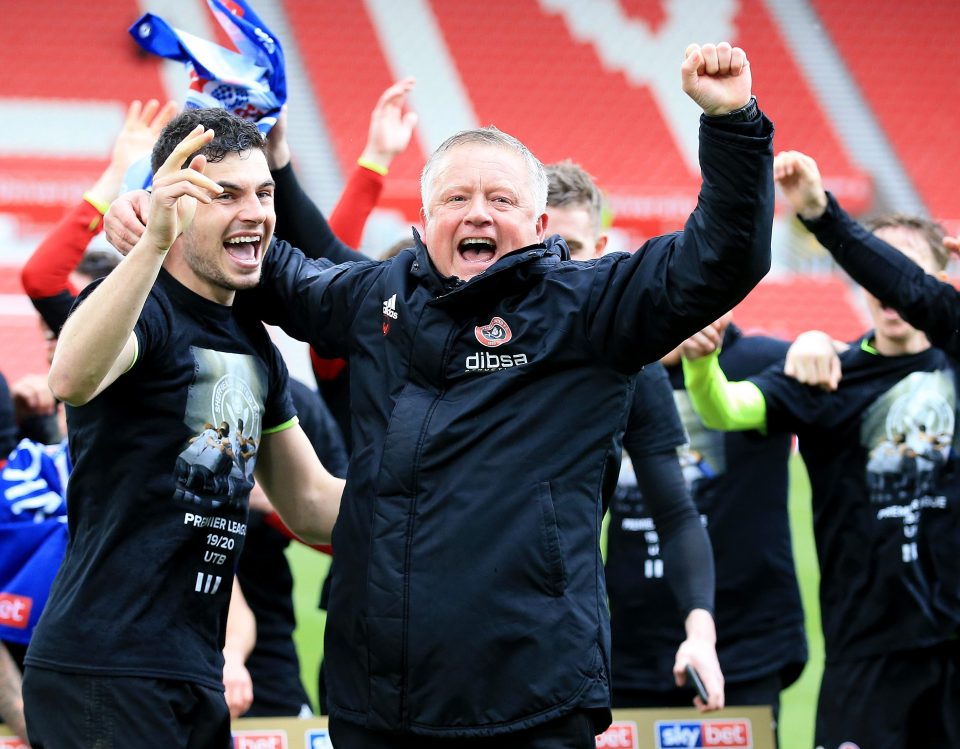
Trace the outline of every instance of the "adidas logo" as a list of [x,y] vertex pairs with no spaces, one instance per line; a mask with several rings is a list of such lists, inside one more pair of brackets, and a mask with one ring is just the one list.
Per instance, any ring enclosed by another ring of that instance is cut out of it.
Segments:
[[396,309],[396,294],[394,294],[388,299],[383,302],[382,311],[383,315],[391,318],[395,320],[399,318]]

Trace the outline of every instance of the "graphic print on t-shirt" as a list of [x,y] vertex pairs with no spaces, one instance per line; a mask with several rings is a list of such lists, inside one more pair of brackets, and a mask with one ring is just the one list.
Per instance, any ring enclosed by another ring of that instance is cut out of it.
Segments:
[[712,479],[726,472],[726,458],[724,437],[722,433],[707,429],[702,423],[694,410],[687,391],[678,389],[673,391],[676,406],[688,436],[688,443],[678,448],[678,456],[685,481],[689,489],[694,492],[696,482],[702,479]]
[[903,562],[909,562],[916,558],[915,536],[922,512],[926,510],[945,510],[948,502],[940,490],[940,477],[954,443],[956,395],[953,378],[948,371],[912,372],[876,400],[865,413],[861,426],[861,443],[868,451],[866,470],[867,485],[871,504],[877,506],[877,520],[898,519],[903,521],[905,542],[902,549]]
[[195,378],[189,389],[184,421],[195,434],[177,458],[175,500],[186,505],[216,508],[226,503],[235,506],[240,504],[253,486],[253,473],[262,425],[263,405],[266,394],[266,385],[252,356],[191,347],[195,365]]

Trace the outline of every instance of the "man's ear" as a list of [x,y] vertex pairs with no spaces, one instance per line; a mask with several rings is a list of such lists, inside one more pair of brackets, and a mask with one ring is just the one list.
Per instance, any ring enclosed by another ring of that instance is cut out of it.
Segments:
[[421,207],[420,211],[420,215],[421,225],[425,232],[427,221],[427,213],[425,208]]
[[544,238],[545,238],[548,221],[548,217],[547,213],[543,213],[538,218],[536,226],[536,231],[538,242],[543,242]]
[[595,250],[595,257],[599,257],[603,255],[604,251],[610,237],[606,234],[602,234],[596,239]]

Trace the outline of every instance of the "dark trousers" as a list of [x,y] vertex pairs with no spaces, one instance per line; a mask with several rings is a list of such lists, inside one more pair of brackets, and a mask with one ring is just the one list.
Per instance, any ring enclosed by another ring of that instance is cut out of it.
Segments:
[[953,640],[933,647],[897,652],[854,660],[829,663],[825,666],[819,697],[816,730],[816,743],[828,749],[855,744],[866,749],[956,749],[960,744],[960,641]]
[[157,749],[230,749],[232,743],[229,712],[222,691],[187,682],[152,678],[106,676],[66,673],[26,666],[23,681],[24,708],[29,740],[33,749]]

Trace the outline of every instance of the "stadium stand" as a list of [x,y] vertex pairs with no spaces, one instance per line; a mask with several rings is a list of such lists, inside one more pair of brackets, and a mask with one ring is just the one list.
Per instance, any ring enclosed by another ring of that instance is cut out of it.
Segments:
[[[641,235],[675,229],[694,203],[698,179],[660,91],[612,63],[598,37],[614,46],[640,27],[654,40],[666,39],[668,49],[690,26],[675,22],[681,0],[610,0],[594,6],[619,8],[621,24],[595,29],[592,41],[571,20],[578,12],[569,0],[420,0],[413,4],[432,15],[439,38],[454,62],[454,78],[463,88],[479,125],[492,122],[524,139],[546,162],[570,156],[580,161],[608,191],[616,225]],[[87,142],[96,123],[112,116],[109,139],[130,98],[166,95],[160,61],[142,54],[125,32],[130,23],[151,5],[143,0],[105,0],[95,6],[48,1],[8,4],[13,21],[0,30],[0,60],[17,73],[0,80],[0,97],[7,111],[26,111],[33,119],[9,118],[13,138],[0,144],[0,232],[36,238],[93,180],[105,164],[106,152]],[[810,0],[932,213],[960,230],[960,200],[947,171],[960,155],[950,124],[960,124],[960,101],[948,66],[932,64],[929,50],[947,48],[960,17],[960,7],[949,0],[929,0],[908,4],[882,0],[870,4]],[[379,27],[370,16],[375,3],[351,0],[272,0],[286,19],[302,59],[341,170],[348,171],[365,140],[370,104],[395,76]],[[816,155],[829,185],[854,213],[871,208],[872,184],[836,133],[845,123],[831,123],[765,0],[739,0],[726,4],[703,4],[712,14],[726,13],[731,40],[750,51],[758,97],[777,125],[776,147],[808,150]],[[824,327],[840,337],[858,334],[864,323],[842,280],[779,278],[764,283],[737,312],[743,324],[786,336],[808,327]],[[42,365],[42,342],[34,342],[35,321],[17,302],[17,267],[2,268],[0,356],[8,376]],[[382,203],[415,222],[419,200],[417,178],[426,153],[418,138],[392,166]],[[44,112],[72,123],[71,115],[89,117],[67,138],[51,138],[57,130],[41,127]],[[897,65],[876,65],[876,50],[897,47]],[[228,44],[217,23],[210,23],[216,43]],[[409,6],[384,6],[401,21]],[[936,118],[922,104],[937,98]],[[427,31],[396,29],[414,39]],[[203,0],[186,0],[205,13]],[[23,262],[4,255],[0,263]],[[633,47],[627,57],[646,53]]]
[[106,164],[107,152],[97,153],[96,133],[88,132],[113,114],[104,137],[108,149],[112,132],[119,128],[128,102],[135,98],[166,97],[159,63],[140,52],[125,30],[142,12],[136,0],[106,0],[98,4],[41,2],[3,4],[6,23],[0,31],[0,56],[6,69],[17,73],[5,75],[0,83],[0,93],[7,118],[5,128],[10,136],[0,148],[0,213],[12,214],[29,227],[55,222],[69,204],[90,185]]
[[[811,0],[813,5],[843,57],[845,63],[869,102],[874,114],[894,147],[932,216],[944,222],[955,232],[960,230],[960,204],[955,187],[954,165],[960,160],[960,143],[955,136],[960,123],[957,79],[950,65],[937,62],[938,51],[950,48],[960,27],[960,5],[950,0],[928,0],[916,3],[903,3],[896,0],[879,0],[869,3],[852,3],[841,0]],[[896,56],[897,65],[878,64],[877,54]]]
[[856,292],[839,276],[810,277],[801,274],[762,281],[734,311],[736,323],[747,332],[768,335],[791,340],[802,332],[815,329],[825,331],[838,340],[851,341],[868,329],[870,324],[856,296]]
[[[285,7],[301,53],[343,172],[348,174],[365,144],[371,105],[396,78],[386,62],[374,29],[363,6],[351,0],[330,0],[307,3],[288,0]],[[401,209],[411,220],[415,220],[419,209],[419,174],[426,157],[415,136],[408,149],[392,162],[381,203],[381,207]]]

